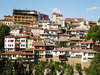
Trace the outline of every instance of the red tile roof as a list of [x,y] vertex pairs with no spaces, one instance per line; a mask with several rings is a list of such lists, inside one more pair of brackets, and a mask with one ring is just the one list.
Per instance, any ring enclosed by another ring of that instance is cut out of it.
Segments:
[[30,51],[33,51],[33,48],[28,48],[30,49],[20,50],[24,52]]
[[90,40],[85,41],[79,42],[81,43],[90,44],[94,42]]
[[81,50],[77,49],[72,49],[72,52],[83,52]]
[[55,51],[71,51],[71,48],[57,48],[57,50],[52,50]]
[[27,38],[29,36],[5,36],[5,38]]
[[82,18],[65,18],[66,21],[70,21],[75,19],[78,20],[85,20]]
[[40,27],[32,27],[32,29],[43,29]]
[[59,14],[55,12],[55,13],[52,14],[54,15],[59,15]]
[[44,42],[33,42],[33,46],[45,46]]
[[32,53],[21,53],[21,55],[35,55]]
[[59,36],[69,36],[69,34],[59,34]]
[[21,51],[8,51],[10,52],[1,53],[1,55],[18,55],[22,53]]
[[98,52],[90,49],[84,50],[86,49],[82,50],[82,52],[89,53],[96,53]]
[[39,38],[34,36],[33,37],[29,37],[29,39],[38,40],[43,40],[43,39],[39,37]]

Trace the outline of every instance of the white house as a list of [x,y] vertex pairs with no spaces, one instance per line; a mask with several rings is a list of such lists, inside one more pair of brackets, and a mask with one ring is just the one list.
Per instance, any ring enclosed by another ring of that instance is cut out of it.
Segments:
[[5,51],[16,51],[20,49],[21,50],[22,49],[26,49],[27,47],[27,42],[28,36],[6,36],[4,40],[4,45]]

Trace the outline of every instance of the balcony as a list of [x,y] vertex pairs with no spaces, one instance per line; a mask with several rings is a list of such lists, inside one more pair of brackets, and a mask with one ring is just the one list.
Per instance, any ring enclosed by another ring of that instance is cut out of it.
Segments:
[[80,32],[79,35],[83,35],[83,32]]
[[19,49],[21,47],[19,46],[15,46],[16,49]]
[[16,41],[15,44],[20,44],[20,42],[18,41]]
[[66,56],[64,55],[59,55],[59,60],[66,60]]

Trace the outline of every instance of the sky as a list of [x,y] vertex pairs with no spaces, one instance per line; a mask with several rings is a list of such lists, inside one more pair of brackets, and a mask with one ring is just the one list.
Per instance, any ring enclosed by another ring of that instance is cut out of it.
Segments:
[[42,13],[49,15],[49,16],[51,20],[52,14],[53,12],[57,12],[61,14],[63,14],[64,18],[84,18],[85,20],[98,21],[98,20],[100,17],[100,0],[0,0],[0,19],[3,19],[3,16],[6,15],[13,15],[13,10],[14,8],[18,9],[22,9],[35,10]]

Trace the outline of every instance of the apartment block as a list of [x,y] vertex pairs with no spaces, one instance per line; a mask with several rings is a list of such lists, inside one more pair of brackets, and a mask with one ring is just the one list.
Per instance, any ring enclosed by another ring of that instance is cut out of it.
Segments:
[[34,23],[38,22],[38,16],[37,11],[33,10],[29,10],[25,9],[26,10],[22,10],[18,9],[20,10],[14,9],[13,10],[13,25],[18,26],[28,26],[32,23]]

